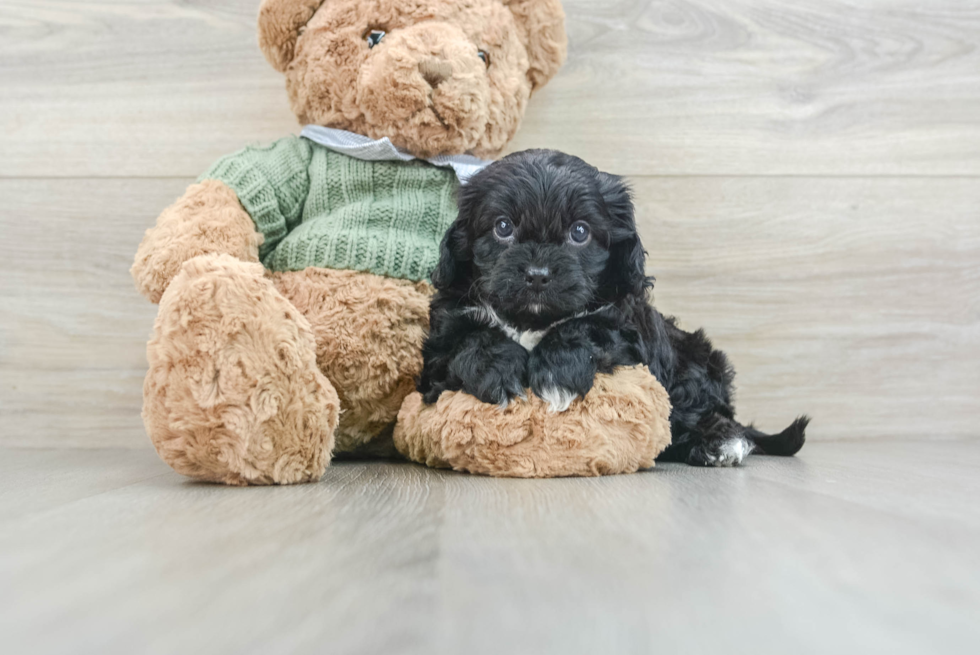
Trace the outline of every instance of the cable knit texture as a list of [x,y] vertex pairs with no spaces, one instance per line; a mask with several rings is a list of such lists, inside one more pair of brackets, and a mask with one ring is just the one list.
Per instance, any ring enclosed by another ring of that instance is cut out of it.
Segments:
[[437,262],[440,239],[456,216],[455,193],[459,185],[454,172],[420,161],[365,161],[332,151],[301,137],[291,136],[264,147],[251,147],[217,161],[201,178],[221,181],[233,190],[265,239],[260,251],[261,261],[272,271],[296,271],[311,267],[361,271],[414,281],[426,280]]

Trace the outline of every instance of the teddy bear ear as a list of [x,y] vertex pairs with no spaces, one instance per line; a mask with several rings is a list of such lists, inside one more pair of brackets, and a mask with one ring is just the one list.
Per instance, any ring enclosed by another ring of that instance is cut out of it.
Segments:
[[560,0],[502,0],[512,13],[526,47],[530,62],[528,74],[533,90],[541,87],[555,74],[564,62],[567,54],[567,38],[565,28],[565,16]]
[[284,72],[293,58],[295,44],[301,30],[313,16],[325,0],[263,0],[259,10],[258,27],[259,45],[266,58],[277,71]]

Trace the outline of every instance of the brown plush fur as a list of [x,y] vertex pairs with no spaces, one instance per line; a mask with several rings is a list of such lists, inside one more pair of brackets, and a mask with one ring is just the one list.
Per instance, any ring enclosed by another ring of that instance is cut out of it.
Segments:
[[[469,153],[488,158],[497,155],[517,131],[530,94],[557,72],[567,53],[564,16],[558,0],[328,0],[264,0],[260,13],[259,42],[269,62],[285,74],[292,107],[301,122],[344,129],[376,138],[385,137],[418,156]],[[422,71],[434,68],[444,69],[449,73],[441,83],[431,87]],[[371,50],[364,37],[373,28],[387,32],[383,40]],[[489,56],[489,67],[477,54],[482,48]]]
[[404,398],[414,390],[414,380],[422,368],[421,346],[429,326],[428,306],[432,290],[431,285],[354,272],[309,268],[304,271],[277,273],[273,277],[276,287],[309,321],[315,338],[317,365],[338,392],[343,410],[336,436],[336,452],[353,451],[373,439],[394,421]]
[[259,45],[267,60],[278,72],[284,72],[293,58],[296,41],[300,32],[305,30],[305,26],[325,0],[264,0],[259,10]]
[[339,399],[332,385],[316,367],[314,334],[307,320],[277,292],[259,264],[246,263],[226,255],[206,255],[186,261],[163,295],[148,350],[149,370],[144,383],[144,424],[161,458],[180,473],[199,479],[236,485],[292,483],[318,480],[328,463],[338,419]]
[[[320,270],[270,274],[257,262],[261,237],[232,190],[216,180],[194,185],[159,217],[140,245],[131,271],[139,291],[161,306],[147,353],[151,364],[144,387],[144,423],[161,457],[178,471],[195,478],[239,485],[314,481],[321,475],[335,445],[337,451],[385,452],[380,442],[391,439],[392,423],[421,366],[420,347],[428,327],[429,286],[356,272]],[[565,57],[564,16],[557,0],[264,0],[259,15],[259,44],[272,65],[285,74],[289,96],[299,121],[350,130],[375,138],[384,136],[418,156],[471,153],[486,157],[499,152],[517,130],[531,92],[555,74]],[[365,35],[374,28],[387,32],[381,43],[369,50]],[[486,50],[489,67],[477,54]]]
[[432,466],[495,476],[517,477],[592,476],[633,472],[653,466],[655,457],[670,444],[670,403],[666,391],[644,366],[620,369],[611,375],[598,374],[592,389],[584,399],[576,400],[565,413],[550,413],[545,402],[531,395],[527,401],[514,401],[503,412],[495,405],[486,404],[463,392],[444,392],[435,405],[425,405],[417,392],[407,398],[399,414],[394,435],[395,445],[401,453],[412,460]]
[[160,215],[154,228],[148,229],[138,249],[131,272],[139,291],[152,302],[158,303],[170,282],[185,262],[196,256],[207,254],[227,254],[248,262],[258,262],[258,250],[263,238],[255,229],[253,221],[241,206],[235,193],[223,183],[211,179],[189,187],[183,196]]

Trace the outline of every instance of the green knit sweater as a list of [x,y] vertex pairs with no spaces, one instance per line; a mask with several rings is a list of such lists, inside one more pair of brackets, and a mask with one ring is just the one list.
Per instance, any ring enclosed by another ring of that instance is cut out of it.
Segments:
[[363,271],[410,280],[426,280],[438,261],[440,240],[456,215],[455,192],[459,185],[454,172],[422,161],[365,161],[342,154],[301,137],[290,136],[265,147],[250,147],[219,160],[200,179],[220,180],[232,189],[265,238],[259,256],[266,267],[275,271],[296,271],[312,266]]

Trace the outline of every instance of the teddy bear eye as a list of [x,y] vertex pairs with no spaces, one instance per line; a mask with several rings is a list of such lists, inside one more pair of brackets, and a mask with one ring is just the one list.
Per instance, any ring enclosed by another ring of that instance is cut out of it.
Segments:
[[489,67],[490,63],[490,59],[489,55],[486,51],[481,49],[477,53],[479,58],[484,62],[486,67]]
[[379,44],[386,34],[385,31],[376,29],[370,31],[367,35],[367,42],[370,49]]

